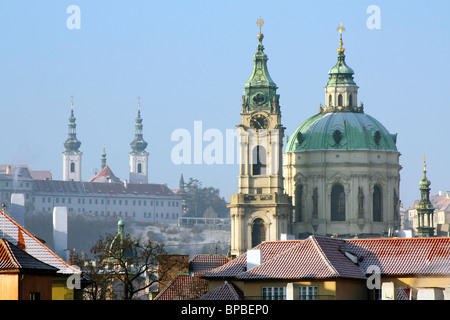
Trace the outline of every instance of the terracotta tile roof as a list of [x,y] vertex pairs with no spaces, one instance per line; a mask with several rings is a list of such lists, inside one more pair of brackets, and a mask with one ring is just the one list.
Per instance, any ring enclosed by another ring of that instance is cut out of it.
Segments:
[[[206,279],[233,279],[242,280],[265,279],[294,279],[307,278],[322,279],[338,277],[364,279],[369,265],[375,265],[379,267],[382,274],[389,275],[450,275],[450,238],[446,237],[420,238],[390,238],[368,239],[340,239],[316,236],[312,236],[305,240],[268,242],[264,242],[256,247],[262,251],[262,264],[246,271],[247,259],[247,254],[245,253],[226,264],[205,273],[202,277]],[[347,255],[353,254],[358,263],[353,262]]]
[[190,266],[190,270],[193,276],[198,276],[203,274],[208,271],[223,265],[229,262],[229,258],[225,255],[211,254],[199,254],[191,258],[189,262]]
[[450,275],[450,238],[446,237],[434,237],[430,238],[393,238],[371,239],[357,239],[347,240],[350,250],[354,252],[358,257],[362,258],[360,265],[365,272],[370,265],[377,265],[380,269],[381,273],[387,275],[409,275],[413,274],[420,275]]
[[80,274],[82,272],[68,264],[47,247],[40,241],[12,219],[0,209],[0,236],[21,248],[29,254],[37,259],[58,269],[58,273],[65,274]]
[[223,284],[207,293],[199,298],[197,299],[200,300],[242,300],[243,296],[244,296],[241,290],[231,283],[225,281],[224,284]]
[[206,280],[199,277],[194,277],[187,275],[179,275],[174,278],[153,300],[195,300],[205,294],[208,290],[208,286]]
[[[232,260],[226,264],[212,270],[203,275],[209,278],[225,278],[234,277],[243,272],[245,272],[247,264],[247,253],[245,253]],[[255,249],[261,249],[262,253],[262,261],[268,261],[279,254],[300,243],[302,240],[296,240],[294,241],[270,241],[264,242],[255,247]]]
[[55,273],[58,269],[43,262],[37,259],[26,252],[17,246],[5,239],[0,239],[0,271],[6,271],[8,270],[13,271],[18,269],[23,270],[45,272]]
[[108,165],[107,165],[94,176],[89,179],[89,182],[93,182],[110,183],[110,182],[115,183],[122,183],[120,179],[116,177]]
[[316,236],[307,238],[291,248],[281,253],[272,259],[236,276],[237,279],[303,279],[307,278],[316,279],[321,279],[341,277],[346,278],[366,279],[357,265],[343,254],[347,251],[344,240]]

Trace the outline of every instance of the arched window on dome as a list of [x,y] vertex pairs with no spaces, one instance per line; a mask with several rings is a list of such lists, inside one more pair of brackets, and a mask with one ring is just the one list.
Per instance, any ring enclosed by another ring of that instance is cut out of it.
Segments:
[[332,106],[332,96],[330,93],[329,97],[328,106]]
[[253,169],[252,171],[253,175],[265,175],[266,173],[266,150],[263,146],[257,145],[253,150]]
[[76,163],[72,162],[70,164],[70,172],[73,173],[75,172],[75,164]]
[[349,106],[353,106],[352,95],[353,94],[350,94],[348,99],[349,103],[348,104]]
[[142,165],[140,162],[137,167],[137,173],[142,173]]
[[338,106],[341,107],[343,106],[343,98],[342,94],[339,94],[338,97]]
[[331,221],[345,221],[345,194],[344,187],[340,184],[336,184],[332,186],[331,199]]
[[265,237],[265,232],[264,221],[260,218],[258,218],[253,221],[252,226],[252,238],[251,243],[252,241],[252,247],[254,247],[266,240]]
[[381,222],[382,220],[382,190],[380,186],[375,184],[373,192],[373,221],[377,222]]

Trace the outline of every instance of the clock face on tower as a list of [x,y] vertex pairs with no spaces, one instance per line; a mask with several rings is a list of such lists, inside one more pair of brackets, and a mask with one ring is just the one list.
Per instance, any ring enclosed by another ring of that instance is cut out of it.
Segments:
[[261,114],[257,114],[252,117],[250,121],[250,125],[253,129],[258,130],[263,129],[267,129],[268,125],[268,120],[265,116]]

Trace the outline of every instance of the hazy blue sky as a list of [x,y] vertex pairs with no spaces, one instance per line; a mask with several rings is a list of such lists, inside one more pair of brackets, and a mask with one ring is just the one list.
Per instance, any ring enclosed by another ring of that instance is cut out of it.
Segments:
[[[257,46],[257,19],[264,18],[264,44],[271,76],[278,86],[284,126],[288,135],[303,121],[318,112],[319,103],[324,103],[324,86],[328,78],[328,70],[335,64],[339,37],[336,28],[341,21],[346,28],[344,43],[347,64],[355,70],[355,80],[359,87],[359,100],[364,102],[365,112],[375,117],[392,133],[398,133],[398,148],[401,153],[401,199],[406,207],[419,197],[418,183],[422,176],[423,155],[427,155],[428,175],[433,193],[450,188],[448,129],[450,116],[450,94],[448,77],[450,44],[450,1],[196,1],[64,1],[60,0],[22,1],[2,0],[0,4],[0,84],[1,164],[28,164],[33,170],[51,170],[55,179],[61,179],[63,144],[66,138],[71,96],[74,96],[77,136],[81,142],[83,179],[88,180],[100,166],[102,147],[106,144],[107,162],[119,178],[128,179],[128,155],[133,138],[138,96],[140,96],[145,138],[148,143],[150,182],[167,183],[172,189],[177,187],[182,168],[186,179],[192,177],[201,180],[205,186],[217,186],[227,201],[237,190],[238,165],[175,165],[171,159],[171,150],[178,143],[171,141],[171,132],[182,127],[193,133],[194,121],[202,121],[203,131],[213,127],[224,132],[240,123],[241,95],[252,70],[252,58]],[[80,7],[81,29],[67,29],[67,9],[72,4]],[[380,29],[369,29],[365,23],[371,15],[365,11],[371,5],[378,5],[381,15]]]

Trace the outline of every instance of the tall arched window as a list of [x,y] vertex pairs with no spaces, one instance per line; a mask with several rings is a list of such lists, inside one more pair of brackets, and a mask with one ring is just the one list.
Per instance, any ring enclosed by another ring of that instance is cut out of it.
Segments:
[[142,173],[142,165],[140,162],[137,167],[137,173]]
[[331,221],[345,221],[345,196],[344,187],[340,184],[336,184],[332,187],[331,198]]
[[265,241],[265,232],[264,221],[260,218],[258,218],[253,221],[252,230],[252,247],[258,246],[261,242]]
[[300,222],[302,221],[303,209],[303,185],[299,184],[296,184],[295,191],[295,209],[294,222]]
[[253,150],[253,175],[265,175],[266,173],[266,151],[264,147],[259,145],[257,145]]
[[349,98],[349,103],[348,104],[349,106],[353,106],[352,96],[350,93],[348,100]]
[[338,97],[338,106],[343,106],[343,98],[342,94],[339,94]]
[[332,96],[330,93],[329,98],[328,105],[331,106],[332,106]]
[[70,164],[70,172],[73,173],[75,172],[75,164],[76,163],[72,162]]
[[382,191],[380,186],[375,184],[373,192],[373,221],[380,222],[382,221]]

